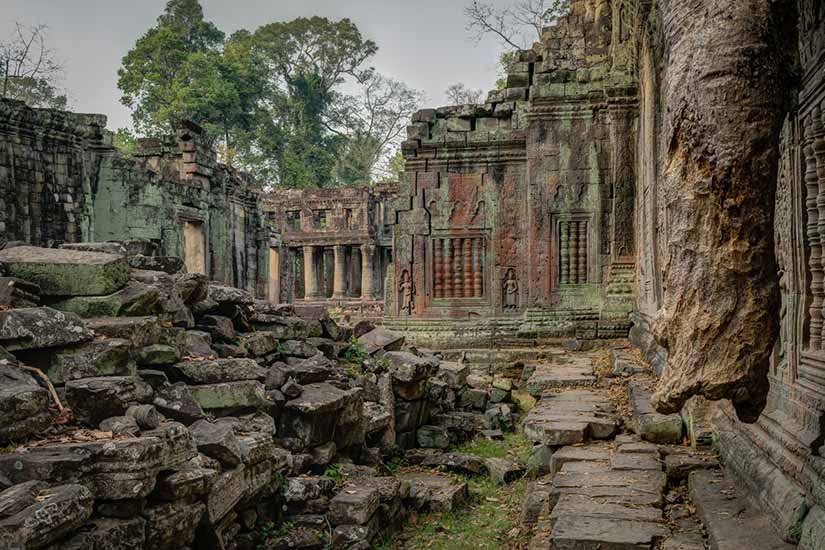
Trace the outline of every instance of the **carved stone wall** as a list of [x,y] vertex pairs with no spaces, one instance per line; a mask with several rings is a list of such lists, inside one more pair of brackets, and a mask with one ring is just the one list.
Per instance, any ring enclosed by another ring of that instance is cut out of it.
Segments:
[[271,232],[262,215],[254,185],[242,175],[216,162],[214,152],[205,142],[200,129],[193,125],[183,125],[176,136],[169,140],[143,140],[134,158],[125,158],[114,149],[104,116],[75,114],[61,111],[32,109],[21,103],[2,100],[0,104],[0,239],[24,241],[35,245],[54,246],[68,242],[144,239],[158,243],[160,255],[186,257],[186,231],[203,233],[203,258],[193,259],[191,265],[199,265],[211,279],[245,289],[262,298],[268,295],[268,269]]
[[[477,331],[509,336],[576,336],[587,338],[626,336],[633,291],[635,143],[638,121],[635,77],[627,70],[626,48],[614,47],[614,39],[623,43],[628,37],[616,35],[619,14],[608,1],[577,0],[530,51],[521,52],[506,79],[506,89],[491,92],[483,105],[454,106],[420,111],[415,117],[403,147],[406,163],[406,192],[395,202],[393,309],[388,312],[390,326],[406,330],[412,339],[434,340],[432,319],[467,320],[475,325],[448,327],[453,333]],[[401,282],[410,277],[413,307],[404,309],[400,293],[411,291]],[[449,334],[435,340],[442,345],[451,343]]]

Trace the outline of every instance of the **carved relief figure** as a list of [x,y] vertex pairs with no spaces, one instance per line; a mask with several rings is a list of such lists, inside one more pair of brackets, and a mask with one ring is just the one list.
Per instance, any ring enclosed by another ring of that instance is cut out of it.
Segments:
[[518,297],[519,288],[514,269],[510,268],[508,271],[503,285],[504,299],[504,309],[510,310],[514,310],[518,308],[519,295]]
[[406,315],[412,315],[413,301],[414,289],[409,271],[404,270],[402,274],[399,290],[401,295],[401,306],[400,311]]

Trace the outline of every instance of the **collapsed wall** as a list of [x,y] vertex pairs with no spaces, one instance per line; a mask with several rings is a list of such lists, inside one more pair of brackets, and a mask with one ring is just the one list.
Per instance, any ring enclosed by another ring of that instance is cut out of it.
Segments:
[[[443,448],[485,431],[513,430],[514,418],[510,389],[489,377],[469,376],[468,367],[405,347],[403,337],[362,321],[356,328],[340,326],[327,316],[312,321],[294,316],[292,308],[254,299],[247,291],[210,282],[203,274],[187,273],[180,259],[151,256],[151,242],[74,243],[57,249],[13,245],[0,252],[0,286],[16,290],[0,297],[0,548],[9,549],[123,548],[152,550],[207,549],[256,549],[269,536],[276,548],[307,547],[364,548],[400,523],[408,512],[435,504],[433,493],[395,477],[382,463],[386,454],[415,447]],[[335,477],[352,478],[344,487]],[[139,257],[142,268],[129,267]]]
[[52,247],[68,242],[145,239],[158,245],[160,255],[182,257],[190,271],[206,274],[213,280],[241,287],[264,299],[268,294],[270,244],[277,245],[277,237],[273,235],[261,212],[254,186],[242,175],[216,162],[215,155],[198,126],[182,124],[175,138],[168,140],[142,140],[134,157],[126,158],[112,147],[112,134],[105,129],[106,118],[99,115],[82,115],[61,111],[30,108],[20,102],[0,99],[0,239]]

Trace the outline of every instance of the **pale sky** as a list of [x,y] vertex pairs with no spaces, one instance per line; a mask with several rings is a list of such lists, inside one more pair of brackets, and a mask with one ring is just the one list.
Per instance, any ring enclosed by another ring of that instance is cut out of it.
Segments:
[[[335,19],[347,17],[354,21],[364,36],[377,42],[380,50],[371,63],[384,75],[401,80],[427,94],[429,106],[445,105],[444,90],[453,83],[462,82],[473,88],[492,89],[495,81],[499,46],[492,38],[478,44],[468,39],[463,12],[467,0],[201,0],[207,18],[228,34],[240,28],[252,30],[266,23],[314,15]],[[117,72],[122,58],[163,11],[167,0],[0,0],[0,40],[5,40],[15,21],[28,25],[48,24],[50,44],[66,67],[64,86],[68,90],[71,110],[106,114],[109,118],[109,128],[114,129],[130,124],[130,111],[119,104],[120,93],[117,87]],[[492,0],[497,5],[509,5],[514,0]]]

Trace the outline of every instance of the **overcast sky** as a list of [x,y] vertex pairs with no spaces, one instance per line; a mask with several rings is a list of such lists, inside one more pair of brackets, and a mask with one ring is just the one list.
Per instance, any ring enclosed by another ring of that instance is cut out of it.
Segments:
[[[263,24],[305,16],[318,15],[334,19],[348,17],[356,23],[364,36],[377,42],[380,49],[372,64],[383,74],[403,81],[427,94],[431,107],[445,104],[444,90],[453,83],[462,82],[473,88],[491,89],[495,81],[499,45],[491,39],[477,44],[468,39],[462,8],[470,0],[201,0],[207,18],[228,34],[240,28],[253,30]],[[130,111],[119,104],[120,93],[117,88],[117,72],[122,58],[145,31],[154,25],[167,0],[0,0],[0,40],[5,40],[15,21],[29,25],[46,24],[49,28],[49,42],[67,68],[64,85],[69,92],[71,110],[107,114],[112,130],[130,123]],[[498,5],[508,5],[513,0],[491,0]]]

